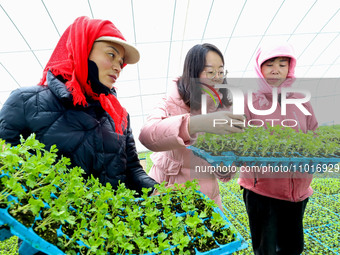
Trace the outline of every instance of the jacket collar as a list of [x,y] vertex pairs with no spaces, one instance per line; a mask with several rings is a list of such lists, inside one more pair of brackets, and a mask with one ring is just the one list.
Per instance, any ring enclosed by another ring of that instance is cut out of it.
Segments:
[[[60,81],[52,72],[48,71],[46,78],[47,80],[48,87],[52,92],[55,96],[65,103],[72,104],[73,106],[73,98],[72,94],[68,90],[64,82]],[[98,105],[100,101],[94,101],[93,99],[87,98],[87,105],[83,106],[78,106],[80,105],[74,106],[77,107],[86,108],[92,105]],[[115,90],[111,90],[111,94],[115,94]]]
[[68,101],[72,102],[73,97],[72,96],[70,92],[67,89],[64,83],[57,78],[57,77],[52,74],[52,72],[48,71],[47,76],[47,83],[49,88],[53,93],[56,96],[63,101],[69,102]]

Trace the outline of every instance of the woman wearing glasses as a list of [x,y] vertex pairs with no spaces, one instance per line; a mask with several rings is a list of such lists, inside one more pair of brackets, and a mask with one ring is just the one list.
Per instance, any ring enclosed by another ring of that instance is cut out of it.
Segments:
[[[214,88],[215,84],[225,83],[224,59],[222,53],[214,45],[208,44],[203,44],[192,47],[187,54],[184,65],[183,74],[174,83],[170,88],[166,97],[152,111],[142,129],[139,138],[142,144],[147,148],[154,152],[151,156],[154,165],[148,174],[158,182],[166,181],[170,184],[187,182],[187,180],[198,179],[201,191],[217,203],[221,208],[221,199],[219,193],[217,178],[219,178],[223,181],[228,181],[231,177],[231,173],[211,173],[205,169],[210,165],[206,161],[193,155],[192,151],[186,147],[193,144],[199,132],[203,132],[219,134],[223,135],[238,132],[243,132],[242,127],[226,125],[216,125],[214,128],[214,120],[219,119],[236,122],[243,121],[243,116],[235,116],[230,111],[231,103],[226,89],[220,89]],[[205,94],[207,114],[201,114],[202,103],[202,94]]]

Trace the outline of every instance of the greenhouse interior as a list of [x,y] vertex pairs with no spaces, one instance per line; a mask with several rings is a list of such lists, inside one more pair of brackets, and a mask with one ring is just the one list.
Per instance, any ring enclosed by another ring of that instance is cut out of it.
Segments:
[[[340,116],[335,109],[340,109],[340,1],[336,0],[134,0],[126,1],[104,0],[0,0],[0,75],[2,84],[0,90],[0,255],[67,254],[185,254],[340,254]],[[101,44],[113,52],[109,87],[102,75],[106,62],[95,55]],[[273,218],[253,214],[263,205],[275,210]],[[296,212],[289,208],[297,208],[301,211],[296,224],[290,222]],[[273,202],[286,209],[280,215]],[[295,229],[287,230],[282,222],[289,222]],[[297,243],[284,243],[291,236]],[[55,93],[64,93],[62,99],[55,97]],[[86,120],[84,113],[92,116]]]

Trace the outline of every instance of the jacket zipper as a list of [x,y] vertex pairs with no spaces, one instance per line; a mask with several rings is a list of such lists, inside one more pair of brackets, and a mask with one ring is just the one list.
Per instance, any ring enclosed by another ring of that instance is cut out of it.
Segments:
[[294,193],[294,173],[292,173],[291,180],[292,194],[291,192],[293,202],[295,202]]
[[301,130],[301,126],[298,119],[296,114],[294,110],[293,113],[298,126],[299,132]]
[[254,177],[254,188],[256,186],[257,182],[257,177],[256,172],[255,170]]
[[[292,176],[292,181],[291,179],[292,185],[292,199],[295,203],[294,190],[294,174],[295,174],[293,171]],[[296,114],[294,110],[293,113],[293,114],[298,125],[298,126],[299,131],[298,129],[299,133],[301,129],[301,126],[298,119]]]

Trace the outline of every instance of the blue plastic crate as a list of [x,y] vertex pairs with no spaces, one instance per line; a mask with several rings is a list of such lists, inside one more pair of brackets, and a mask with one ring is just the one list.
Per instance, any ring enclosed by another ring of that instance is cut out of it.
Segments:
[[[7,224],[10,230],[4,228],[0,233],[0,239],[2,235],[3,239],[5,239],[13,235],[17,236],[24,241],[23,242],[18,252],[23,255],[32,255],[39,251],[41,251],[47,254],[60,255],[66,254],[57,247],[49,243],[42,238],[33,231],[32,227],[27,228],[22,224],[12,217],[8,212],[8,208],[5,209],[0,209],[0,225]],[[248,245],[245,241],[243,237],[237,232],[235,232],[235,241],[222,245],[217,243],[220,247],[204,252],[200,252],[196,250],[196,254],[209,255],[231,254],[236,251],[246,248]],[[226,228],[232,227],[232,224],[218,207],[214,207],[213,209],[215,212],[220,214],[227,223]],[[58,236],[64,235],[61,231],[61,225],[57,232]],[[177,217],[186,215],[186,213],[176,213]],[[199,194],[207,199],[210,199],[202,193],[198,191]],[[13,197],[9,197],[9,200],[13,200],[19,202]],[[84,244],[78,243],[78,244],[86,246]],[[36,220],[38,219],[36,216]],[[237,230],[233,228],[235,231]]]

